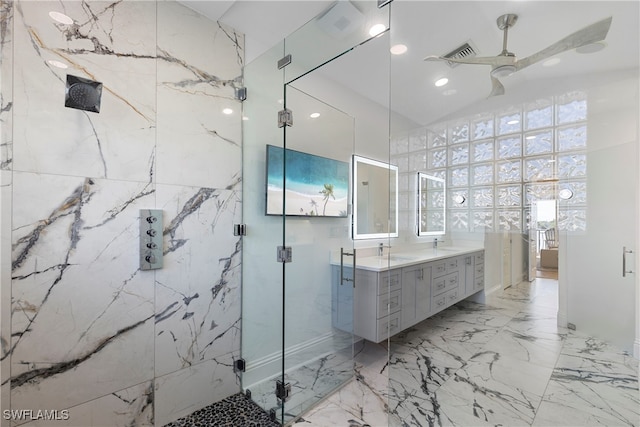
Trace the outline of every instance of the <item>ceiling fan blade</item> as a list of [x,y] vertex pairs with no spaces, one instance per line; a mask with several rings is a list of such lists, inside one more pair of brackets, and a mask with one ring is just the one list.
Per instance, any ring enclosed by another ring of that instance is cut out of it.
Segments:
[[609,17],[586,27],[572,34],[534,54],[525,58],[518,60],[515,64],[517,70],[519,70],[560,53],[582,46],[594,43],[605,39],[609,30],[613,17]]
[[453,58],[448,58],[440,56],[431,55],[424,58],[424,61],[430,61],[437,60],[456,63],[463,64],[489,65],[496,66],[512,64],[516,61],[514,57],[499,56],[489,57],[477,57],[457,59]]
[[491,75],[492,85],[492,90],[488,97],[499,96],[504,94],[505,93],[505,89],[501,82],[496,78],[492,76]]

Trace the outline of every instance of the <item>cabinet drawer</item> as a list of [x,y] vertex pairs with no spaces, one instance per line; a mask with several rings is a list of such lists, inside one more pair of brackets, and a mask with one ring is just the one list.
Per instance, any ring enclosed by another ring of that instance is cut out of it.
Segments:
[[457,259],[451,259],[447,260],[446,264],[446,268],[447,272],[451,272],[457,270],[459,266],[458,263],[459,263],[459,259],[455,258]]
[[474,277],[484,276],[484,264],[479,264],[481,265],[476,264],[474,269],[475,273]]
[[475,255],[475,265],[484,265],[484,253],[479,253]]
[[484,288],[484,277],[476,277],[474,283],[474,290],[480,290]]
[[399,289],[388,294],[379,295],[378,299],[377,318],[379,319],[389,314],[395,313],[400,310],[401,306],[401,292]]
[[388,291],[392,292],[401,289],[401,270],[394,270],[380,273],[378,287],[378,295],[382,295],[387,293]]
[[434,279],[432,283],[432,294],[437,295],[450,289],[458,286],[459,280],[458,272],[454,272],[456,273],[451,273],[441,277]]
[[455,288],[434,297],[433,296],[432,303],[434,312],[438,312],[456,303],[460,298],[460,292],[458,288]]
[[437,277],[443,275],[447,272],[447,268],[446,270],[447,263],[443,261],[441,262],[437,262],[433,264],[432,269],[432,273],[433,277]]
[[401,331],[400,322],[401,312],[396,312],[396,313],[386,316],[382,318],[377,321],[377,343]]

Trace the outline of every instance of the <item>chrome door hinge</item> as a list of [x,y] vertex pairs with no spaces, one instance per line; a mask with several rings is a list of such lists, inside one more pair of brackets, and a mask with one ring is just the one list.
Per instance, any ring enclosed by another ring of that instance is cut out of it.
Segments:
[[281,402],[285,402],[290,398],[291,392],[291,384],[289,383],[284,384],[281,380],[277,380],[276,383],[276,396]]
[[283,68],[290,64],[292,62],[292,58],[291,54],[287,54],[277,62],[277,65],[278,69],[282,69]]
[[285,109],[278,112],[278,128],[282,128],[286,126],[292,127],[293,125],[293,120],[292,111],[288,109]]
[[238,87],[240,88],[235,88],[235,99],[238,100],[242,101],[246,100],[247,96],[247,88],[245,87]]
[[246,236],[247,234],[247,228],[245,224],[234,224],[234,236]]
[[244,359],[240,358],[234,361],[234,372],[245,372],[246,367],[246,363]]
[[278,246],[277,251],[277,261],[283,263],[288,263],[292,262],[292,248],[288,246]]

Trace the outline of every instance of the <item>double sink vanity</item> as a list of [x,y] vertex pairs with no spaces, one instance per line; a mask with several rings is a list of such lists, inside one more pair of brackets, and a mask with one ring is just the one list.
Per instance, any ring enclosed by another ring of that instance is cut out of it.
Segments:
[[334,327],[351,332],[358,336],[374,342],[380,342],[397,333],[484,289],[484,250],[480,248],[454,247],[430,248],[380,255],[358,255],[355,259],[355,278],[353,259],[340,261],[340,253],[332,257],[332,318]]

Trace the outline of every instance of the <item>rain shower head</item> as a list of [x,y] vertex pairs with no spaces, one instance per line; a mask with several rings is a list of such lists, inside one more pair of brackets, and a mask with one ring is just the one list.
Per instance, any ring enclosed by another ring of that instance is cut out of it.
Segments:
[[102,83],[71,75],[67,75],[65,95],[65,106],[71,108],[100,113],[100,106],[102,90]]

